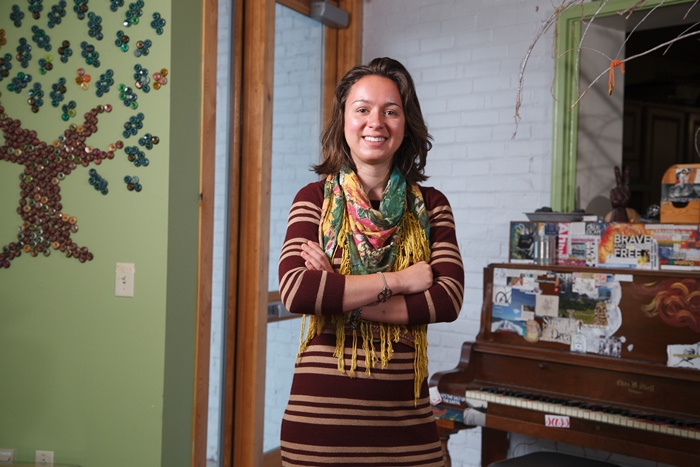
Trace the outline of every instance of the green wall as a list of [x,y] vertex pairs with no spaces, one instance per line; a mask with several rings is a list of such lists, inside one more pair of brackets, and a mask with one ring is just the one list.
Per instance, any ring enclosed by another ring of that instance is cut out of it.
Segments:
[[[9,118],[21,120],[23,128],[35,129],[40,140],[52,143],[71,123],[82,124],[82,115],[99,104],[112,104],[113,112],[99,114],[98,130],[85,143],[104,150],[117,139],[144,151],[151,164],[138,168],[128,161],[124,150],[116,150],[114,159],[73,170],[59,185],[63,212],[76,217],[79,230],[70,237],[80,246],[87,246],[95,258],[83,264],[54,250],[49,257],[23,254],[0,271],[0,448],[16,448],[19,461],[33,461],[35,450],[54,450],[56,463],[73,463],[84,467],[159,466],[173,467],[191,465],[197,279],[201,62],[201,1],[184,0],[145,0],[140,22],[126,29],[122,24],[130,2],[112,12],[107,1],[87,1],[88,11],[102,16],[102,41],[88,36],[88,17],[81,21],[73,11],[74,0],[67,0],[66,14],[54,28],[48,28],[48,15],[58,0],[45,0],[38,21],[31,17],[28,1],[0,1],[0,25],[8,42],[0,47],[0,56],[12,54],[10,74],[0,81],[0,102]],[[15,241],[22,219],[16,211],[20,198],[19,177],[25,166],[0,159],[0,247]],[[119,100],[119,82],[134,87],[133,66],[138,63],[152,72],[168,68],[168,83],[159,90],[137,91],[139,107],[133,111]],[[115,297],[115,268],[117,263],[135,263],[134,298]],[[35,82],[41,82],[45,101],[37,113],[31,113],[27,92]],[[140,111],[146,116],[137,136],[122,137],[123,123]],[[100,68],[89,66],[81,56],[80,41],[88,41],[99,52]],[[113,69],[115,83],[103,97],[96,96],[96,80],[109,69]],[[18,72],[30,73],[34,79],[20,94],[6,88]],[[67,92],[57,109],[51,105],[51,85],[64,76]],[[22,68],[15,57],[21,36],[32,46],[28,68]],[[109,182],[109,194],[101,195],[88,182],[91,167]],[[49,34],[52,51],[41,50],[31,38],[34,24]],[[77,116],[64,123],[60,107],[71,100],[77,103]],[[126,191],[124,175],[139,176],[143,189],[140,193]],[[151,151],[139,146],[137,140],[147,132],[161,138]],[[73,81],[80,66],[93,77],[85,91]],[[123,53],[114,43],[118,29],[130,36],[129,51]],[[74,54],[62,64],[57,50],[63,40],[69,40]],[[162,36],[149,26],[155,11],[167,21]],[[136,40],[152,40],[148,56],[135,57]],[[41,75],[38,60],[50,54],[55,68]],[[19,28],[9,18],[15,3],[25,15]]]

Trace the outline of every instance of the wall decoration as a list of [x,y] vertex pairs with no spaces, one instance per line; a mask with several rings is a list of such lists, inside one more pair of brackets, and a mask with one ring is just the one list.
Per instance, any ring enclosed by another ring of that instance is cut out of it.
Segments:
[[[63,179],[82,170],[84,174],[70,180],[80,179],[85,186],[105,194],[109,193],[107,179],[115,175],[124,179],[123,193],[142,190],[142,177],[113,172],[125,169],[118,164],[98,173],[94,167],[112,159],[117,152],[124,148],[130,166],[142,169],[152,164],[152,154],[157,152],[160,139],[153,134],[164,129],[158,118],[149,133],[141,134],[147,112],[166,108],[170,96],[166,90],[155,96],[148,91],[161,89],[168,81],[168,57],[158,56],[160,40],[167,41],[166,21],[158,11],[147,11],[143,0],[98,2],[55,0],[44,7],[41,0],[29,0],[22,3],[0,3],[0,15],[15,26],[10,29],[0,29],[0,48],[8,47],[4,54],[0,54],[0,80],[5,96],[0,95],[0,170],[6,188],[11,166],[21,166],[18,183],[19,202],[12,200],[13,208],[0,211],[4,225],[14,224],[18,227],[13,237],[0,238],[0,269],[9,267],[11,261],[25,253],[26,257],[47,256],[53,251],[86,262],[93,258],[92,250],[75,240],[78,229],[78,218],[69,212],[72,205],[64,207],[61,190]],[[92,144],[90,139],[97,130],[98,118],[107,116],[118,98],[122,103],[100,128],[100,133]],[[74,53],[79,53],[82,66],[69,68]],[[125,148],[121,140],[133,136],[139,141]],[[104,36],[116,38],[115,44],[103,44]],[[78,115],[83,115],[82,123],[69,123]],[[140,104],[146,104],[145,111],[133,114]],[[130,83],[134,85],[119,84],[119,93],[111,89],[116,83]],[[143,38],[131,42],[125,28],[129,28],[129,36]],[[106,69],[99,73],[89,69],[101,69],[104,63]],[[147,38],[155,32],[158,39]],[[130,46],[133,53],[124,55]],[[144,15],[151,20],[141,22]],[[45,99],[52,106],[43,106]],[[155,7],[163,5],[153,1]]]
[[71,234],[78,231],[77,219],[63,210],[60,193],[60,182],[80,165],[87,167],[91,163],[99,164],[102,160],[114,158],[114,150],[123,144],[119,140],[107,151],[85,145],[85,139],[97,131],[98,115],[106,111],[102,105],[86,113],[83,125],[71,125],[53,144],[38,140],[36,131],[22,127],[21,121],[10,118],[4,113],[4,109],[0,104],[0,127],[5,139],[4,144],[0,149],[2,160],[26,166],[20,177],[20,199],[17,211],[23,220],[17,240],[4,245],[0,254],[0,264],[5,268],[9,267],[9,262],[24,252],[34,256],[41,254],[48,256],[52,248],[84,262],[92,259],[93,255],[85,246],[79,247],[71,238]]
[[124,181],[127,185],[127,190],[130,191],[134,191],[139,192],[142,190],[142,186],[139,182],[139,177],[137,176],[125,176]]
[[51,11],[47,15],[48,20],[47,25],[48,28],[53,29],[56,25],[61,24],[62,18],[66,16],[66,8],[67,4],[65,0],[61,0],[56,4],[51,6]]
[[108,194],[108,184],[107,180],[103,179],[101,175],[94,169],[90,169],[89,173],[90,177],[89,178],[88,183],[95,188],[96,191],[100,191],[104,195]]

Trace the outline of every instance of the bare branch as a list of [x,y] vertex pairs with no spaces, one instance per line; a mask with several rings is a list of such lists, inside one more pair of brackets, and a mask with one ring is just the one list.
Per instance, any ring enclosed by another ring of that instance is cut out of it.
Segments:
[[696,0],[690,7],[686,13],[683,18],[685,20],[690,12],[697,4],[699,0]]
[[556,25],[561,13],[577,3],[584,1],[582,0],[563,0],[560,6],[556,8],[554,12],[545,20],[533,39],[528,48],[520,67],[516,97],[515,113],[514,116],[516,128],[511,138],[516,138],[518,123],[520,119],[519,111],[522,101],[522,88],[525,70],[530,57],[535,46],[541,37],[548,32],[552,25]]
[[625,10],[618,12],[619,15],[624,16],[625,16],[625,19],[629,19],[630,17],[638,7],[642,5],[647,0],[640,0],[632,6]]
[[[700,24],[700,22],[697,22],[695,23],[684,30],[680,35],[682,35],[686,33],[691,30],[699,24]],[[667,48],[664,50],[663,54],[665,55],[671,47],[672,44],[669,44]]]

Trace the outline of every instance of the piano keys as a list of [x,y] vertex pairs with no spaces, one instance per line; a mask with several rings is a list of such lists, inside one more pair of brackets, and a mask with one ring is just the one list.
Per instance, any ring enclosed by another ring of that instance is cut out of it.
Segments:
[[577,418],[669,435],[682,437],[700,441],[700,421],[694,420],[668,418],[648,413],[636,412],[620,408],[590,404],[577,401],[494,388],[481,388],[477,390],[466,390],[466,396],[467,402],[471,400],[522,408],[539,412]]
[[[475,341],[464,343],[459,364],[455,369],[435,374],[430,381],[448,401],[444,406],[459,410],[467,409],[467,400],[475,405],[485,405],[484,428],[482,434],[482,466],[504,459],[507,453],[507,432],[514,432],[683,467],[700,466],[700,370],[667,366],[667,346],[681,344],[693,345],[700,342],[700,328],[691,321],[671,324],[658,313],[649,312],[649,306],[668,288],[686,287],[691,300],[700,300],[693,292],[700,289],[700,274],[660,271],[623,270],[504,264],[492,265],[484,269],[484,293],[480,331]],[[614,334],[624,341],[618,356],[571,352],[570,347],[557,342],[529,341],[517,333],[500,331],[492,325],[494,270],[501,276],[504,270],[528,270],[546,293],[550,293],[557,274],[587,274],[620,275],[620,296],[619,309],[621,322]],[[450,434],[471,427],[458,421],[438,420],[447,460],[446,443]],[[547,426],[547,420],[566,423],[567,427]]]

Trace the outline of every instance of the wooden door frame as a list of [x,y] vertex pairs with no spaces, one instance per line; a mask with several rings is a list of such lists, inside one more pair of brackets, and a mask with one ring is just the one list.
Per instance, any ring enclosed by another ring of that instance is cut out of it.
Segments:
[[202,41],[201,90],[202,100],[200,130],[200,188],[198,290],[196,318],[196,336],[194,394],[194,409],[192,425],[192,456],[191,463],[193,467],[206,467],[206,461],[209,379],[211,319],[214,211],[215,165],[216,95],[218,0],[202,0]]
[[[262,465],[264,391],[268,287],[267,283],[271,157],[275,0],[234,0],[231,61],[231,135],[228,272],[223,391],[221,456],[223,467]],[[201,181],[199,290],[197,317],[197,344],[192,466],[205,467],[206,459],[211,313],[215,143],[216,114],[216,64],[218,7],[217,0],[203,0],[202,74]],[[324,50],[324,121],[328,115],[335,84],[349,68],[361,62],[362,26],[362,0],[339,0],[336,4],[350,13],[350,26],[342,30],[325,29]],[[308,16],[310,0],[276,0],[282,4]]]

